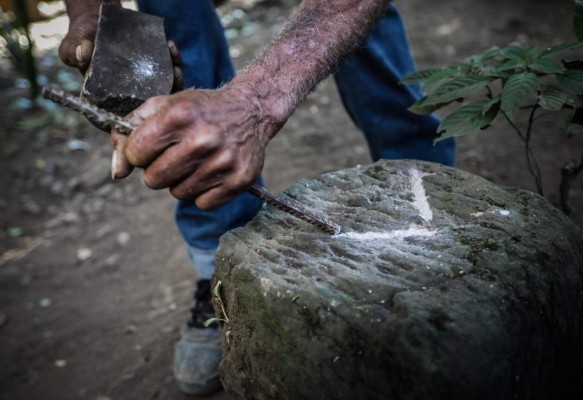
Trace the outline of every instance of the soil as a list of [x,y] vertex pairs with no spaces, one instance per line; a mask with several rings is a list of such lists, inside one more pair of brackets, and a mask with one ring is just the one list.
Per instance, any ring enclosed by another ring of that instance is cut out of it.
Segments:
[[[185,399],[173,382],[171,366],[173,346],[190,305],[195,277],[172,219],[174,200],[166,191],[152,192],[143,185],[138,171],[126,181],[112,182],[109,177],[110,151],[108,138],[77,117],[61,110],[42,111],[13,106],[27,93],[14,80],[20,76],[6,59],[0,60],[0,171],[0,344],[0,399]],[[541,47],[571,40],[572,0],[544,1],[463,0],[409,1],[397,3],[409,27],[410,37],[419,68],[437,67],[512,42]],[[343,111],[332,80],[323,82],[269,146],[264,171],[268,188],[279,192],[298,180],[316,177],[321,173],[371,162],[365,141]],[[527,171],[523,146],[515,133],[501,120],[489,130],[460,139],[458,167],[479,174],[499,184],[534,190],[534,184]],[[231,25],[231,51],[239,68],[248,62],[280,27],[295,3],[267,0],[239,13],[232,10],[238,4],[225,5],[226,21]],[[566,138],[561,132],[565,117],[554,115],[542,117],[534,134],[534,147],[542,167],[547,198],[557,204],[560,167],[571,158],[581,155],[583,137]],[[42,71],[52,81],[73,83],[80,80],[57,61],[54,49],[39,58]],[[581,178],[572,187],[573,220],[583,227],[583,187]],[[225,400],[227,394],[220,392],[208,398]]]

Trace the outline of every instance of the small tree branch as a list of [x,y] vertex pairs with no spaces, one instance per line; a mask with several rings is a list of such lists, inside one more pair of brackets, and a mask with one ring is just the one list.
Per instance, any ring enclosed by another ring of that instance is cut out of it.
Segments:
[[510,119],[506,113],[507,112],[502,111],[502,113],[505,118],[512,128],[514,129],[521,139],[522,140],[524,140],[524,136],[522,132],[514,122]]
[[527,160],[528,166],[530,171],[534,171],[533,177],[535,178],[535,181],[539,194],[544,196],[541,173],[539,164],[534,153],[530,144],[531,137],[532,133],[533,123],[534,122],[536,113],[538,109],[538,104],[535,104],[530,113],[529,116],[526,134],[525,137],[525,149]]
[[529,121],[526,132],[524,134],[518,127],[509,117],[506,112],[502,111],[503,115],[510,125],[515,131],[523,142],[525,146],[525,154],[526,156],[528,169],[530,174],[533,178],[539,194],[544,196],[541,173],[539,165],[534,153],[530,145],[530,140],[535,114],[538,108],[536,104],[531,111],[529,117]]

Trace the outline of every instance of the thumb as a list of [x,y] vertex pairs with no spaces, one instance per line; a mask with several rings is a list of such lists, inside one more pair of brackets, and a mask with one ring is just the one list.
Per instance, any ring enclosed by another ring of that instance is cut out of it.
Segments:
[[93,42],[87,39],[79,39],[72,36],[67,36],[62,42],[59,48],[59,55],[62,61],[69,66],[77,68],[84,72],[86,71],[92,56],[93,48]]
[[114,131],[111,134],[112,145],[114,150],[112,155],[111,170],[111,175],[113,180],[121,179],[125,178],[130,175],[134,168],[128,161],[125,155],[124,151],[127,140],[127,136]]

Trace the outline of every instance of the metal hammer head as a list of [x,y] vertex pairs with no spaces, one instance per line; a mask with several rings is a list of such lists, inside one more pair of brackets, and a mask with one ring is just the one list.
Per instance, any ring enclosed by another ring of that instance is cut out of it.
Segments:
[[102,3],[92,58],[82,88],[81,97],[101,108],[121,116],[125,116],[149,98],[158,95],[163,95],[171,93],[173,82],[173,66],[164,30],[163,19],[159,17],[126,9],[110,3]]

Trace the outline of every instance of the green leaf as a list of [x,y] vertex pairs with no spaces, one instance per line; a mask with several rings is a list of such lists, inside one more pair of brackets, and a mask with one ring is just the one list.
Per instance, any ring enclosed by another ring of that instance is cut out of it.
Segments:
[[506,48],[505,48],[502,55],[510,59],[515,60],[521,61],[525,63],[527,63],[528,59],[528,54],[523,48],[516,46],[510,46]]
[[488,51],[481,55],[479,63],[483,63],[497,57],[503,56],[504,54],[505,49],[495,48]]
[[426,80],[423,84],[423,90],[427,91],[432,89],[435,85],[441,85],[444,81],[449,79],[461,72],[462,68],[458,65],[454,66],[449,66],[441,70]]
[[560,87],[569,92],[572,92],[578,94],[583,94],[583,70],[567,70],[564,74],[560,75],[556,75],[556,79],[560,86]]
[[583,42],[583,0],[575,0],[575,7],[574,28],[574,32],[577,38],[580,42]]
[[538,103],[543,109],[551,111],[557,111],[561,109],[568,102],[569,98],[562,90],[556,87],[548,85],[544,85],[542,89],[538,99]]
[[520,109],[520,108],[535,92],[539,84],[535,74],[530,72],[524,72],[510,77],[504,86],[502,93],[502,100],[501,105],[502,109],[508,116],[512,120]]
[[524,69],[526,68],[526,64],[523,60],[517,59],[511,59],[501,64],[497,69],[500,71],[507,71],[515,69]]
[[513,72],[497,70],[499,69],[492,67],[487,67],[482,69],[480,75],[482,76],[486,76],[496,78],[500,78],[504,79],[508,78],[514,74],[511,73]]
[[528,65],[530,69],[540,73],[551,74],[559,74],[563,73],[567,70],[561,63],[550,58],[539,58]]
[[423,82],[440,71],[442,70],[440,69],[428,69],[426,70],[422,70],[414,72],[414,73],[407,76],[403,79],[402,78],[401,83],[406,84],[410,84],[421,83]]
[[224,320],[217,318],[213,317],[213,318],[208,319],[203,322],[204,327],[207,327],[213,324],[219,324]]
[[487,127],[494,119],[498,114],[500,107],[494,103],[484,115],[483,110],[487,104],[493,101],[489,99],[485,99],[472,102],[461,107],[443,120],[438,129],[441,132],[446,131],[435,141],[437,142],[453,136],[461,136],[469,133],[475,130]]
[[501,99],[501,96],[496,96],[496,97],[486,102],[483,107],[482,112],[482,116],[485,116],[492,108],[492,107],[496,106],[500,103]]
[[583,43],[561,43],[563,44],[556,45],[548,48],[541,53],[540,58],[544,58],[553,55],[569,50],[572,50],[583,46]]
[[218,280],[212,292],[214,297],[220,299],[220,290],[222,283],[222,281]]
[[435,111],[448,104],[449,103],[442,103],[429,105],[425,104],[426,96],[409,107],[408,110],[416,114],[420,115],[424,115],[429,114]]
[[400,83],[409,84],[419,83],[423,84],[424,89],[426,89],[440,83],[444,80],[452,77],[461,72],[465,64],[455,63],[440,69],[430,69],[418,71],[405,77]]
[[540,53],[540,49],[538,47],[534,47],[527,51],[527,58],[530,60],[534,60],[539,57]]
[[496,78],[492,77],[478,76],[469,76],[463,77],[455,78],[443,84],[436,89],[435,92],[428,96],[425,100],[425,105],[435,105],[441,103],[447,103],[457,99],[465,97],[472,94],[485,87]]

